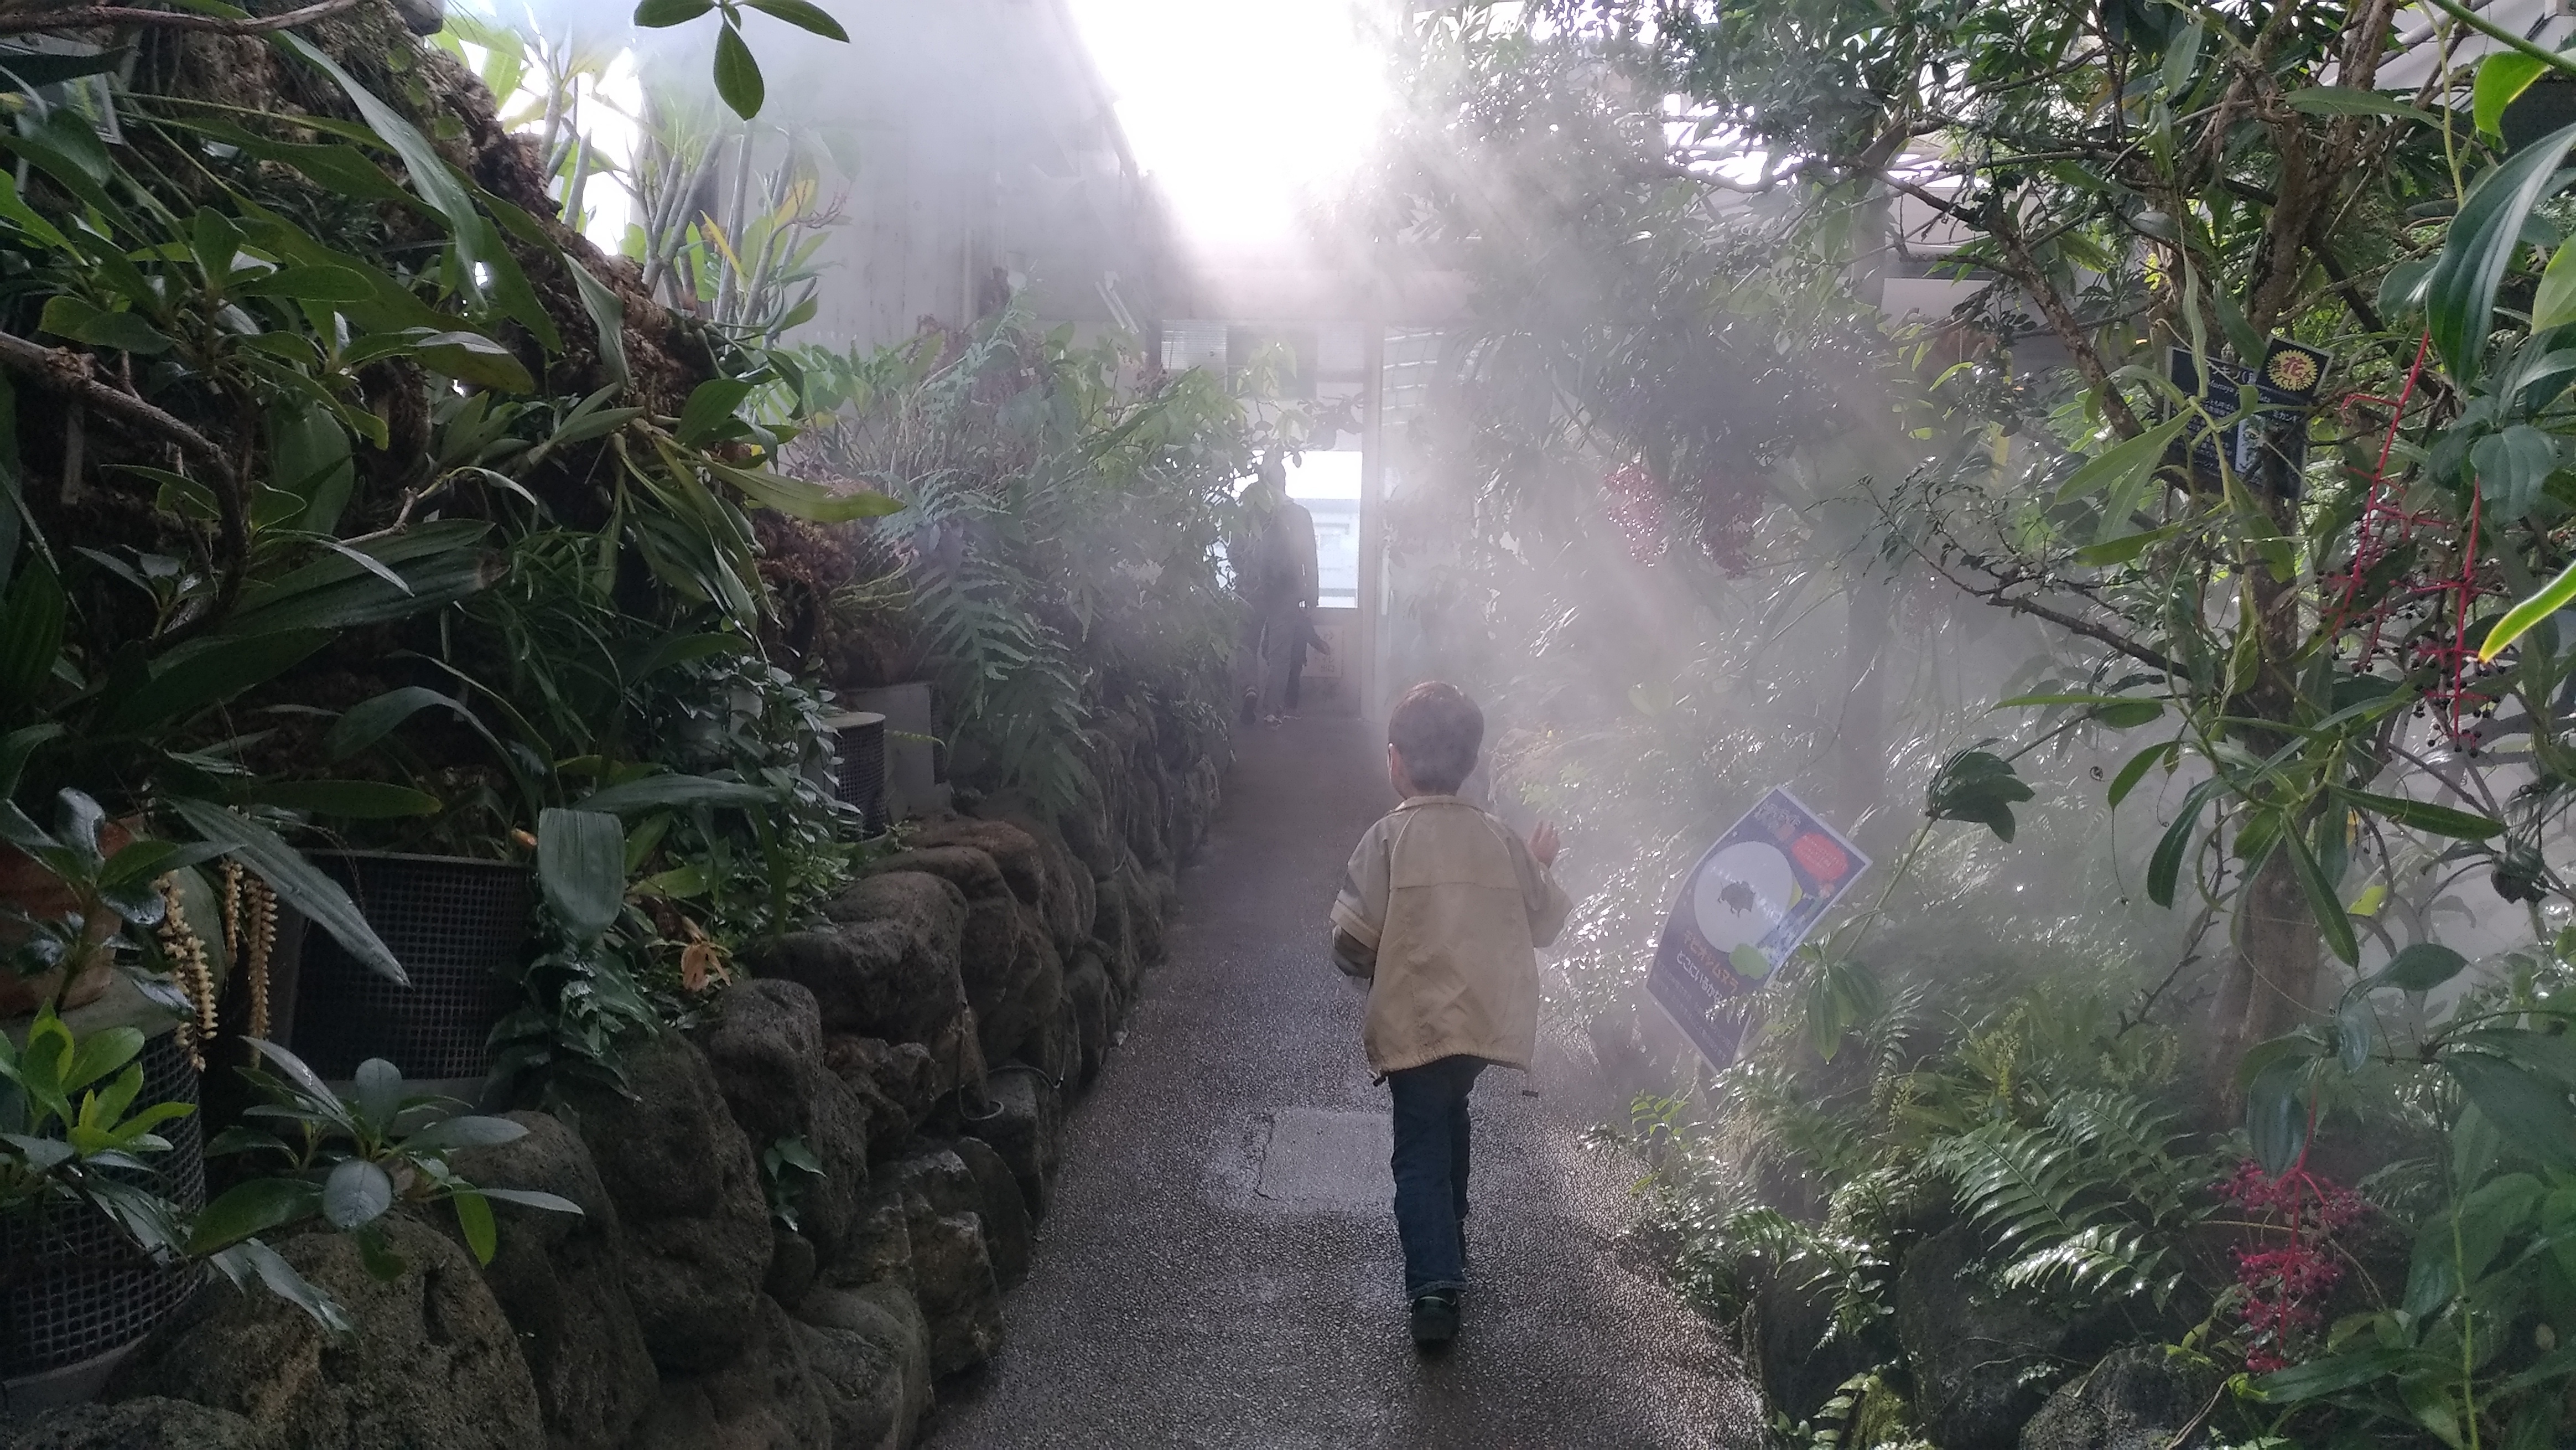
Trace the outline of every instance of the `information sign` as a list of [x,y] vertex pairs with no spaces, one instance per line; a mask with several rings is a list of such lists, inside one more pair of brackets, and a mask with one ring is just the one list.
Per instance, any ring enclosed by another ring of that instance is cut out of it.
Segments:
[[[2223,456],[2226,473],[2258,492],[2294,498],[2302,493],[2308,418],[2329,360],[2328,354],[2281,339],[2272,339],[2260,370],[2221,360],[2210,359],[2204,372],[2188,349],[2168,348],[2168,378],[2181,393],[2196,398],[2215,427],[2193,427],[2168,453],[2166,462],[2189,469],[2198,488],[2215,489],[2221,484]],[[2242,413],[2248,388],[2259,415],[2249,423]]]
[[1689,872],[1664,927],[1648,978],[1649,992],[1714,1067],[1733,1062],[1744,1030],[1743,998],[1775,972],[1870,864],[1868,858],[1784,789],[1774,789],[1728,829]]

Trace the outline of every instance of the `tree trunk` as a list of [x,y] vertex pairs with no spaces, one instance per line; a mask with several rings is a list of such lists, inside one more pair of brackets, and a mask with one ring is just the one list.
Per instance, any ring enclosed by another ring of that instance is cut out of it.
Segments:
[[2310,1018],[2322,965],[2318,928],[2286,846],[2277,851],[2244,891],[2212,1010],[2210,1056],[2212,1095],[2229,1121],[2241,1115],[2243,1095],[2236,1081],[2236,1067],[2249,1048],[2297,1028]]
[[[2212,1008],[2210,1078],[2213,1099],[2228,1121],[2242,1116],[2243,1094],[2237,1083],[2237,1065],[2250,1047],[2293,1030],[2312,1015],[2322,963],[2318,922],[2295,868],[2290,844],[2284,840],[2244,889],[2233,925],[2232,944]],[[2294,720],[2299,702],[2294,666],[2304,642],[2299,580],[2277,578],[2269,568],[2255,562],[2251,593],[2255,617],[2240,621],[2239,628],[2260,631],[2260,672],[2233,712],[2266,720]],[[2276,528],[2294,537],[2299,524],[2294,500],[2274,499],[2267,504]],[[2262,755],[2279,749],[2288,737],[2268,731],[2248,730],[2245,743]]]

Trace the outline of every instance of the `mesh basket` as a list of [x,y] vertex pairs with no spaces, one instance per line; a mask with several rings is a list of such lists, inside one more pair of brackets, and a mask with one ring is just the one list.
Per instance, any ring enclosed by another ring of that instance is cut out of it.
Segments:
[[864,714],[847,717],[836,728],[838,758],[834,792],[837,799],[862,813],[868,835],[878,835],[888,828],[886,790],[886,723],[883,715]]
[[[7,1290],[0,1294],[0,1377],[31,1375],[70,1366],[137,1340],[186,1300],[202,1278],[202,1267],[154,1265],[109,1217],[87,1204],[55,1200],[32,1212],[0,1217],[0,1264],[6,1264]],[[193,1211],[205,1201],[202,1128],[193,1114],[163,1124],[158,1131],[173,1147],[153,1157],[154,1172],[133,1176],[179,1206]],[[140,1057],[146,1084],[136,1103],[199,1102],[199,1078],[170,1034],[149,1038]]]
[[314,853],[314,863],[344,888],[411,979],[408,989],[385,979],[354,958],[328,932],[304,931],[289,1047],[324,1079],[349,1080],[363,1061],[381,1056],[412,1080],[481,1078],[490,1068],[489,1033],[515,1003],[515,990],[502,971],[520,957],[532,928],[529,872],[521,866],[446,857]]

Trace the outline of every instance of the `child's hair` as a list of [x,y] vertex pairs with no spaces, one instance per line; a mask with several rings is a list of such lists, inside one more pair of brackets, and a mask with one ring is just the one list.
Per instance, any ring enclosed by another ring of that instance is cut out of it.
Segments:
[[1396,705],[1390,717],[1389,741],[1403,761],[1404,773],[1418,790],[1430,794],[1455,794],[1476,766],[1485,722],[1478,706],[1456,686],[1442,681],[1425,681],[1411,688]]

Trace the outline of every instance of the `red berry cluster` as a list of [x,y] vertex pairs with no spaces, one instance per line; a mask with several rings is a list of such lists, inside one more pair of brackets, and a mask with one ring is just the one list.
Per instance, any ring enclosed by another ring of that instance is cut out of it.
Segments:
[[2251,1246],[2236,1250],[2237,1282],[2245,1292],[2237,1314],[2248,1335],[2247,1368],[2257,1374],[2282,1369],[2295,1362],[2290,1354],[2322,1324],[2324,1303],[2345,1272],[2333,1249],[2334,1236],[2370,1213],[2370,1205],[2352,1190],[2296,1165],[2275,1179],[2250,1159],[2215,1190],[2257,1222],[2249,1227],[2262,1236]]
[[1603,480],[1606,512],[1621,535],[1632,558],[1643,564],[1661,557],[1667,546],[1664,501],[1659,481],[1640,463],[1630,462],[1608,473]]

